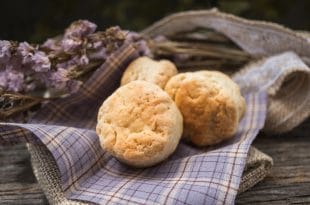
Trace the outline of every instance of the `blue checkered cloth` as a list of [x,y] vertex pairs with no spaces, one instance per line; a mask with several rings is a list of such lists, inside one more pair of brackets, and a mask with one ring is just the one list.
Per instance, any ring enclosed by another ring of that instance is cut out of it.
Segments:
[[237,133],[231,140],[214,147],[202,148],[196,148],[181,142],[174,154],[170,158],[156,166],[144,169],[131,168],[121,163],[100,147],[99,140],[95,130],[97,112],[104,99],[108,96],[118,87],[121,76],[128,63],[139,56],[139,52],[133,45],[125,44],[105,62],[82,87],[79,92],[68,97],[50,102],[44,106],[28,124],[2,123],[0,127],[0,144],[5,145],[26,142],[46,147],[51,153],[59,169],[62,188],[67,198],[102,204],[234,204],[250,145],[264,124],[266,115],[267,97],[264,91],[247,92],[244,96],[247,104],[247,110],[241,122]]

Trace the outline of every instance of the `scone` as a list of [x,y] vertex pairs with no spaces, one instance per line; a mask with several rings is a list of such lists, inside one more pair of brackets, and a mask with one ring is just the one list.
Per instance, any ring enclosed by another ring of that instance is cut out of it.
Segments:
[[129,165],[137,167],[144,167],[151,166],[162,161],[174,152],[180,140],[183,129],[183,122],[182,115],[173,101],[166,92],[156,85],[145,81],[133,81],[119,88],[109,97],[103,103],[99,110],[96,131],[99,136],[101,145],[103,149],[108,151],[119,160]]
[[200,146],[213,145],[231,137],[236,133],[240,119],[241,119],[245,111],[246,104],[244,99],[241,95],[238,85],[232,81],[229,77],[222,73],[215,71],[198,71],[196,72],[181,73],[171,78],[166,85],[165,90],[171,97],[175,101],[183,116],[184,126],[184,132],[183,137],[194,144]]
[[125,71],[122,77],[121,82],[121,86],[126,84],[132,81],[139,80],[147,81],[156,84],[163,89],[168,81],[171,77],[177,74],[177,69],[176,67],[171,61],[167,60],[163,60],[157,61],[153,60],[148,57],[140,57],[138,58],[132,62],[130,64]]

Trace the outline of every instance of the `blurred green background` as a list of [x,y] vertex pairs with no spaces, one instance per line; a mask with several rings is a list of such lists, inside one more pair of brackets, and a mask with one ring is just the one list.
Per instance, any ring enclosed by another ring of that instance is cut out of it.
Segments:
[[78,19],[87,19],[96,23],[100,30],[112,25],[119,25],[123,28],[139,31],[149,25],[153,22],[169,14],[180,11],[195,9],[207,9],[217,7],[221,10],[251,19],[257,19],[277,22],[285,25],[291,28],[301,30],[310,30],[310,0],[257,0],[253,1],[237,0],[149,0],[145,1],[131,0],[10,0],[0,2],[0,39],[6,39],[39,43],[43,41],[47,38],[62,33],[64,28],[71,22]]

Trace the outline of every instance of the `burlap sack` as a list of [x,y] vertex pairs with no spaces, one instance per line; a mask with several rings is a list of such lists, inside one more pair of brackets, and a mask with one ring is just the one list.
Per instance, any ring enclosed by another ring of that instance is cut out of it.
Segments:
[[[243,49],[250,54],[257,57],[265,57],[286,51],[293,51],[299,55],[309,66],[310,62],[310,40],[308,36],[303,34],[298,33],[273,23],[250,21],[230,15],[219,12],[215,10],[209,11],[199,11],[178,13],[167,17],[148,28],[141,33],[148,36],[164,35],[168,36],[179,32],[191,30],[198,27],[204,27],[213,29],[225,35],[231,39]],[[310,71],[305,68],[300,69],[290,69],[269,88],[269,100],[267,121],[264,130],[269,133],[282,133],[290,130],[299,124],[310,115]],[[61,188],[58,170],[50,154],[44,147],[29,145],[33,169],[38,181],[51,204],[83,204],[85,203],[72,201],[65,198]],[[273,163],[271,158],[265,154],[252,147],[249,153],[239,190],[240,193],[248,189],[264,178],[270,169]],[[248,66],[259,66],[262,60]],[[245,71],[240,71],[240,74]]]
[[[153,37],[158,35],[171,36],[178,33],[189,31],[199,28],[205,28],[212,29],[225,35],[245,51],[256,58],[272,56],[287,51],[294,51],[309,67],[310,63],[310,39],[308,34],[296,32],[277,24],[267,22],[248,20],[237,17],[236,16],[220,12],[216,9],[209,10],[180,12],[164,18],[149,27],[142,32],[145,36]],[[265,125],[264,130],[270,134],[277,133],[282,133],[290,130],[298,125],[310,115],[310,72],[308,68],[299,69],[301,65],[293,65],[293,67],[289,68],[286,73],[282,74],[281,78],[270,87],[269,92],[269,98],[267,119]],[[259,64],[263,61],[259,61],[254,64]],[[252,64],[246,67],[254,66]]]

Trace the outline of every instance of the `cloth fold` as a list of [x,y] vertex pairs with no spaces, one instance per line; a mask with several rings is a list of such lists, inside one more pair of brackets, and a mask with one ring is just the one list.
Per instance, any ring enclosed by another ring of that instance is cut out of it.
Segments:
[[[145,169],[137,169],[131,168],[119,162],[100,147],[98,138],[94,130],[98,108],[104,99],[111,94],[118,85],[121,74],[130,61],[139,56],[136,46],[127,43],[111,56],[107,60],[82,87],[78,93],[63,99],[59,99],[45,105],[32,120],[29,124],[5,123],[0,123],[0,144],[6,145],[21,142],[27,142],[36,146],[32,149],[30,144],[30,151],[38,153],[32,155],[33,161],[44,161],[46,151],[50,154],[50,162],[56,166],[45,166],[37,168],[53,178],[54,174],[59,174],[60,186],[63,195],[68,199],[101,204],[199,204],[233,204],[237,193],[246,189],[253,183],[239,187],[243,179],[252,179],[253,173],[257,177],[255,182],[266,175],[263,171],[258,173],[254,170],[270,168],[271,162],[259,167],[255,162],[247,167],[251,172],[244,171],[251,143],[264,126],[267,113],[267,105],[276,102],[280,104],[286,100],[302,102],[306,105],[310,103],[307,97],[305,101],[301,97],[293,99],[294,95],[288,95],[284,98],[281,97],[285,89],[298,89],[296,80],[292,80],[292,76],[299,74],[305,78],[299,83],[304,86],[309,84],[309,68],[304,64],[300,63],[286,64],[282,55],[289,55],[297,62],[302,62],[296,54],[286,53],[267,58],[256,64],[250,65],[243,71],[235,75],[234,79],[241,87],[248,106],[244,117],[240,123],[237,134],[230,140],[216,146],[202,149],[198,149],[182,142],[178,147],[175,153],[166,161],[156,166]],[[275,68],[284,68],[285,72],[279,72],[279,75],[265,75],[262,82],[256,77],[262,74],[254,71],[263,68],[266,73],[273,73]],[[257,79],[255,88],[248,88],[249,79]],[[307,115],[300,116],[289,129],[301,122]],[[297,54],[304,54],[310,47],[309,42],[304,45],[305,52],[298,50]],[[289,113],[284,116],[288,119],[297,119],[293,114]],[[239,25],[246,26],[251,23],[240,20]],[[227,26],[229,19],[217,21]],[[278,124],[279,118],[275,118],[270,124]],[[49,199],[51,203],[58,204],[58,200]],[[47,188],[46,192],[51,196],[52,189]],[[307,96],[299,90],[300,96]],[[49,184],[45,186],[50,188],[54,184]],[[213,19],[219,16],[210,15]],[[269,102],[266,101],[269,94]],[[51,172],[51,176],[46,173]]]
[[[34,146],[32,143],[27,146],[31,156],[31,161],[34,173],[49,202],[52,204],[65,205],[79,205],[88,204],[87,202],[77,201],[71,200],[66,198],[61,188],[60,175],[56,165],[55,161],[48,150],[43,146]],[[255,184],[263,179],[267,174],[273,163],[272,159],[267,155],[263,153],[257,149],[255,147],[251,146],[246,162],[246,166],[244,172],[242,176],[238,194],[244,192]]]

